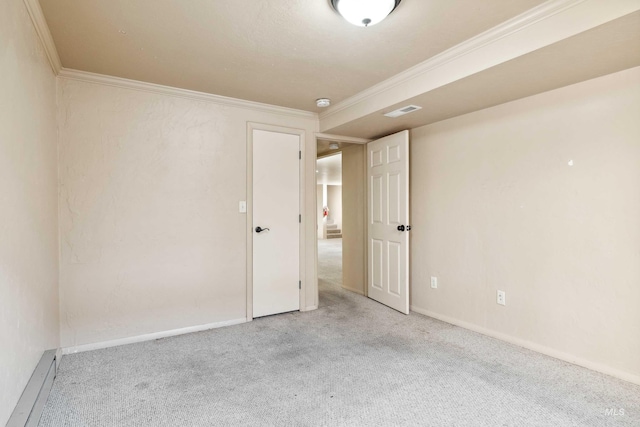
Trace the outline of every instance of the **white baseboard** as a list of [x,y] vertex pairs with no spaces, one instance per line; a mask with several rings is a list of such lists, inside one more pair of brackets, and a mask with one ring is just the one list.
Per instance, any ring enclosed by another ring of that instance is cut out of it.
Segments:
[[365,295],[364,291],[361,289],[356,289],[344,286],[342,286],[342,288],[348,291],[361,295]]
[[313,306],[308,306],[302,310],[301,311],[303,312],[316,310],[319,307],[316,305],[311,305]]
[[492,330],[470,323],[426,310],[412,305],[409,310],[457,326],[494,338],[564,361],[595,371],[635,384],[640,385],[640,376],[636,375],[590,361],[538,344]]
[[191,333],[240,324],[248,322],[246,318],[242,318],[225,321],[176,329],[118,339],[63,348],[61,353],[64,355],[100,349],[147,341]]
[[58,370],[59,369],[63,354],[63,349],[59,347],[59,348],[56,349],[55,360],[56,364],[55,365],[56,375]]
[[15,407],[5,427],[37,427],[56,375],[56,349],[51,349],[44,352]]

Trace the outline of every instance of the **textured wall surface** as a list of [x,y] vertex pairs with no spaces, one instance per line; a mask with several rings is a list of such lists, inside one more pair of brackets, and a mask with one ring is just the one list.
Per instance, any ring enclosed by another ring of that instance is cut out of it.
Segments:
[[322,228],[323,222],[323,185],[317,185],[316,188],[317,199],[316,200],[316,206],[317,216],[316,220],[318,225],[317,230],[317,238],[322,240],[323,236],[323,226]]
[[0,353],[0,424],[4,426],[44,350],[58,347],[58,248],[57,225],[57,167],[55,78],[22,0],[3,0],[0,4],[0,342],[3,349]]
[[366,203],[365,198],[365,150],[366,146],[353,144],[344,148],[342,152],[342,195],[343,207],[342,211],[343,231],[343,287],[352,291],[363,294],[365,292],[366,234],[365,207]]
[[339,228],[342,228],[343,221],[342,208],[342,185],[327,185],[327,191],[329,212],[329,216]]
[[[413,307],[440,317],[504,336],[640,383],[640,193],[640,69],[636,68],[413,130],[411,146],[412,300]],[[506,290],[506,306],[496,305],[496,289]],[[430,289],[429,276],[438,276],[439,289]]]
[[[59,79],[61,284],[61,346],[67,347],[244,318],[246,314],[246,215],[238,212],[238,202],[246,199],[246,157],[247,121],[305,129],[309,154],[304,161],[310,164],[306,205],[312,219],[304,224],[310,248],[307,252],[307,277],[313,277],[315,265],[313,238],[315,233],[315,120],[285,116],[152,93],[64,79]],[[307,307],[315,306],[315,283],[307,279]]]

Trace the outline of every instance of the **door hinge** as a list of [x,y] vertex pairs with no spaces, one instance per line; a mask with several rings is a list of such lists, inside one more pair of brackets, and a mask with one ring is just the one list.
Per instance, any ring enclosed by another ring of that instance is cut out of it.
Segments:
[[299,223],[301,223],[301,214],[299,214]]
[[299,151],[299,159],[301,159],[301,151]]
[[301,281],[299,281],[299,289],[301,289]]

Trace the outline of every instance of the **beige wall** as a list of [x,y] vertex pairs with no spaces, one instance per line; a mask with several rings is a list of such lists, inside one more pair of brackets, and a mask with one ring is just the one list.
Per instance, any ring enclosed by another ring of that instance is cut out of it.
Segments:
[[305,205],[309,220],[305,221],[306,246],[306,309],[316,306],[315,259],[315,135],[317,120],[263,112],[159,94],[64,79],[59,79],[61,284],[61,346],[69,347],[200,325],[244,319],[246,314],[246,215],[238,212],[238,202],[246,199],[246,146],[248,121],[284,126],[306,130],[307,191]]
[[[412,305],[416,310],[640,383],[640,137],[640,69],[636,68],[413,130],[411,143]],[[506,306],[496,305],[496,289],[506,290]],[[430,289],[429,276],[438,276],[439,289]]]
[[329,218],[333,220],[336,225],[340,228],[342,228],[342,189],[340,185],[327,185],[327,193],[329,212]]
[[323,239],[323,188],[324,186],[320,184],[316,186],[316,190],[317,198],[316,203],[317,219],[316,217],[317,225],[317,239]]
[[58,295],[57,180],[55,78],[22,0],[5,0],[0,3],[0,331],[0,354],[0,424],[4,426],[44,350],[56,348],[58,344]]
[[351,145],[344,148],[342,152],[342,192],[343,214],[342,218],[343,224],[343,287],[354,292],[364,294],[365,290],[366,231],[365,214],[366,201],[365,196],[365,159],[364,154],[366,145]]

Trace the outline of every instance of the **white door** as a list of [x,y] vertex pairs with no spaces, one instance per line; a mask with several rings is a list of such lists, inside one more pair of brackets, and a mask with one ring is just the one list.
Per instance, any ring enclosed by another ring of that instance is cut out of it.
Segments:
[[253,233],[253,318],[290,311],[299,310],[299,216],[300,210],[299,199],[300,135],[257,130],[253,130],[253,224],[251,232]]
[[409,208],[409,155],[408,151],[409,131],[403,131],[369,143],[367,151],[368,197],[368,292],[369,297],[405,314],[409,314],[409,232],[410,228],[408,224]]

